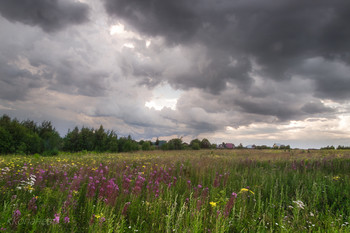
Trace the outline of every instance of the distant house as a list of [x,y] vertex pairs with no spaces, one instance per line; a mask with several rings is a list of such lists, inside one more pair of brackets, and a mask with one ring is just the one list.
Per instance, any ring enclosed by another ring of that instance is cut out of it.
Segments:
[[274,143],[273,146],[274,149],[280,149],[282,147],[286,147],[282,144],[278,143]]
[[226,143],[225,146],[226,149],[234,149],[235,147],[236,146],[232,143]]
[[227,143],[223,142],[222,144],[218,144],[217,147],[219,149],[234,149],[235,147],[236,146],[232,143]]

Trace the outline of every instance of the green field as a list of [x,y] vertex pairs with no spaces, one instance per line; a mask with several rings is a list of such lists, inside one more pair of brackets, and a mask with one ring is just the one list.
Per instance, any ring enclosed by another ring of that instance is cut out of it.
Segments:
[[197,151],[155,151],[131,153],[105,154],[88,153],[62,154],[52,157],[7,155],[0,158],[0,232],[350,232],[349,222],[350,204],[350,151],[326,150],[293,150],[289,151],[269,150],[201,150]]

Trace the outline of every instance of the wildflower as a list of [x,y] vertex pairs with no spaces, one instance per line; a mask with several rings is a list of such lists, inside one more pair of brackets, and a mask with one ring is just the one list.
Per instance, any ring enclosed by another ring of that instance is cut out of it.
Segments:
[[338,181],[340,178],[340,176],[334,176],[333,179],[334,181]]
[[28,209],[34,212],[36,212],[37,208],[36,203],[37,197],[33,197],[29,202],[28,207]]
[[65,224],[66,223],[69,223],[70,221],[69,217],[67,215],[64,219]]
[[296,200],[298,201],[294,201],[292,202],[296,204],[298,208],[303,209],[304,209],[305,205],[301,200]]
[[17,226],[20,219],[21,213],[18,209],[16,210],[15,210],[12,216],[12,226],[16,227]]
[[239,193],[248,192],[252,193],[254,196],[254,192],[249,189],[245,188],[242,188]]
[[127,202],[124,206],[122,213],[122,215],[126,216],[128,208],[131,203],[129,202]]
[[234,191],[231,196],[231,197],[226,205],[224,212],[224,216],[227,217],[228,217],[232,209],[236,198],[237,198],[237,195]]
[[215,202],[211,202],[209,203],[213,208],[216,207],[217,203]]
[[60,215],[59,214],[55,214],[54,217],[56,218],[53,219],[53,223],[56,224],[58,224],[60,220]]

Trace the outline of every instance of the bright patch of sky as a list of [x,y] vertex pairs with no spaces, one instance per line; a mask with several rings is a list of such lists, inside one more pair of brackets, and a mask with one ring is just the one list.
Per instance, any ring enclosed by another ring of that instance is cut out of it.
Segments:
[[146,102],[145,106],[149,108],[153,108],[160,111],[161,110],[165,107],[172,108],[170,109],[176,110],[177,99],[178,100],[182,93],[182,91],[176,90],[175,90],[168,84],[164,84],[157,86],[153,91],[153,96],[151,100]]

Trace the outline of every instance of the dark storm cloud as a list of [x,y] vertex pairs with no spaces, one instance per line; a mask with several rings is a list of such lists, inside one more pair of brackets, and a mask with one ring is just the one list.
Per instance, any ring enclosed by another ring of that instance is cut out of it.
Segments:
[[154,36],[158,35],[162,36],[166,35],[173,42],[180,43],[194,35],[198,27],[201,22],[192,9],[195,2],[183,0],[175,1],[165,1],[159,0],[153,1],[131,0],[107,1],[105,3],[105,8],[109,14],[125,19],[141,32],[147,34]]
[[330,112],[334,112],[334,109],[327,107],[322,103],[320,102],[311,102],[306,104],[300,109],[303,111],[309,114],[317,114]]
[[[265,78],[278,81],[291,79],[293,75],[304,75],[300,69],[308,59],[320,57],[328,61],[335,60],[349,65],[350,35],[350,28],[348,24],[350,20],[350,1],[325,1],[310,2],[289,0],[279,1],[268,0],[260,1],[255,0],[235,1],[226,0],[218,1],[183,1],[161,0],[104,0],[107,13],[121,20],[138,31],[149,36],[162,36],[171,45],[182,45],[191,49],[193,45],[199,44],[205,47],[206,51],[204,55],[212,62],[203,72],[198,72],[195,68],[188,72],[168,80],[174,87],[186,89],[186,88],[197,87],[218,94],[227,87],[227,81],[247,91],[252,84],[251,72],[254,62],[260,68],[255,72]],[[306,77],[314,81],[314,96],[341,99],[350,97],[345,93],[350,93],[350,86],[346,80],[350,80],[347,73],[347,79],[340,79],[331,74],[334,70],[329,71],[327,76],[321,74],[316,71],[315,75]],[[236,66],[230,65],[230,58],[236,59]]]
[[[61,92],[72,94],[76,95],[75,94],[95,97],[104,95],[108,85],[105,81],[109,76],[107,72],[99,70],[95,70],[91,67],[82,63],[78,58],[68,60],[63,58],[56,63],[47,65],[50,67],[46,77],[49,81],[48,88]],[[41,62],[45,64],[45,60]]]
[[38,88],[42,86],[42,81],[40,76],[33,75],[32,73],[27,70],[19,68],[14,64],[9,64],[7,60],[0,54],[0,99],[8,100],[12,101],[19,100],[25,100],[28,93],[32,88]]
[[65,0],[3,0],[0,5],[0,14],[4,17],[11,21],[20,22],[28,25],[41,27],[44,31],[49,32],[57,31],[66,27],[73,24],[80,24],[88,21],[88,12],[89,8],[86,4],[75,1]]

